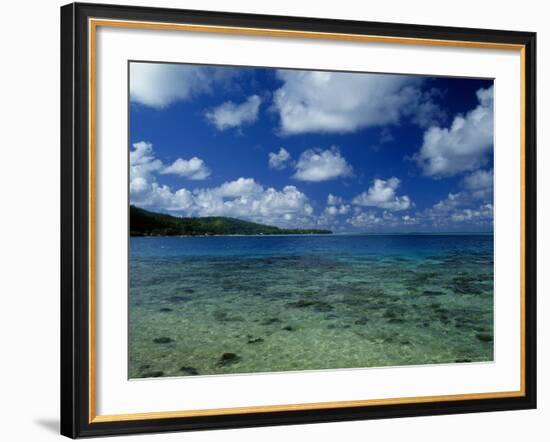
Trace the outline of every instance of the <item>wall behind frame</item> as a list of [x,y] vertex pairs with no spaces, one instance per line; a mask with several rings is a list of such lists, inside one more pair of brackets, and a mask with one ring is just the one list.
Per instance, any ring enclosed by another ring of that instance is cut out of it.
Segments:
[[[10,2],[4,6],[0,43],[2,66],[0,70],[1,157],[0,164],[0,231],[2,235],[0,250],[0,333],[2,345],[2,372],[0,380],[2,422],[0,432],[5,440],[58,440],[59,300],[59,6],[66,2],[55,0],[30,0],[25,2]],[[550,222],[550,201],[544,198],[545,190],[550,188],[550,175],[544,176],[545,165],[550,165],[550,152],[542,147],[550,144],[550,137],[542,129],[542,122],[548,120],[546,106],[550,101],[550,90],[544,82],[548,75],[550,63],[544,55],[550,46],[550,35],[544,3],[533,1],[516,2],[464,0],[454,5],[432,0],[377,2],[357,2],[353,0],[320,3],[279,0],[275,2],[257,2],[250,0],[150,0],[141,1],[118,0],[124,4],[304,16],[532,31],[538,31],[538,111],[539,227]],[[550,257],[550,240],[546,229],[539,228],[539,409],[527,411],[371,421],[194,433],[124,437],[128,441],[160,441],[213,442],[222,439],[226,442],[314,440],[318,441],[349,440],[424,441],[463,441],[474,436],[476,440],[514,441],[523,439],[540,440],[550,431],[550,386],[545,374],[550,366],[550,351],[541,344],[550,333],[550,321],[540,320],[550,309],[550,300],[543,295],[550,286],[542,266]]]

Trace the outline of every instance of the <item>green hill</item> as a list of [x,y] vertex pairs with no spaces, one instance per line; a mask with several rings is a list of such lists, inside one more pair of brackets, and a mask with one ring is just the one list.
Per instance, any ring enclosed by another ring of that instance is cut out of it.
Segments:
[[257,235],[264,234],[273,235],[296,234],[331,234],[331,230],[305,229],[282,229],[277,227],[255,223],[227,217],[210,217],[190,218],[178,217],[149,211],[130,205],[130,236],[149,236],[208,235]]

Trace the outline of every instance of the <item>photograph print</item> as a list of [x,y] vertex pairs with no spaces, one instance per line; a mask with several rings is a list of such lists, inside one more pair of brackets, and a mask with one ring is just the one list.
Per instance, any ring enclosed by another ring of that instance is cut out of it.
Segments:
[[131,61],[129,67],[129,334],[128,375],[129,379],[442,364],[486,363],[493,361],[493,150],[493,79],[184,64]]

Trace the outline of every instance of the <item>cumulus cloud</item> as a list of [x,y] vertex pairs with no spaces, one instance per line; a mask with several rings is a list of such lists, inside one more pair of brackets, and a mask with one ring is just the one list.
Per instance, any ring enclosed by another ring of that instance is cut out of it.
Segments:
[[351,206],[348,204],[346,204],[343,198],[329,193],[327,200],[327,204],[321,217],[327,221],[336,216],[341,215],[347,215],[351,210]]
[[133,144],[133,149],[130,153],[130,176],[142,176],[147,177],[152,172],[157,171],[163,168],[163,163],[154,157],[153,150],[153,145],[149,142],[141,141]]
[[489,222],[492,223],[493,219],[493,205],[488,203],[489,204],[484,204],[475,209],[466,208],[455,212],[451,215],[451,220],[454,222],[467,222],[465,221],[473,222],[477,224],[481,224]]
[[405,225],[415,225],[419,223],[419,221],[416,217],[408,215],[405,215],[401,217],[401,222]]
[[342,204],[343,202],[343,198],[338,196],[333,195],[330,192],[327,198],[327,205],[335,205]]
[[[413,109],[426,100],[417,88],[423,81],[421,77],[356,73],[278,70],[277,76],[284,84],[274,92],[273,108],[280,116],[280,132],[285,135],[318,132],[352,132],[362,128],[397,123],[404,114],[413,115]],[[428,118],[426,108],[424,118]]]
[[349,213],[351,208],[350,205],[344,204],[343,204],[339,206],[327,206],[325,209],[325,213],[330,216],[343,215],[344,215]]
[[449,129],[435,126],[430,127],[424,134],[423,144],[420,150],[414,157],[426,176],[441,177],[451,176],[461,173],[476,170],[488,163],[493,147],[493,87],[485,89],[479,89],[477,92],[478,106],[464,115],[456,115]]
[[342,156],[338,148],[334,146],[327,150],[313,149],[309,149],[303,152],[296,163],[296,171],[292,178],[302,181],[318,182],[330,180],[342,177],[347,177],[353,175],[353,169]]
[[470,200],[466,192],[460,192],[454,193],[450,192],[445,199],[441,200],[437,203],[433,205],[432,210],[438,213],[443,214],[447,214],[453,211],[459,207],[469,204]]
[[164,166],[162,162],[154,157],[152,143],[141,141],[133,144],[133,149],[130,153],[129,185],[131,193],[136,194],[144,193],[148,189],[152,174],[161,170]]
[[214,187],[191,190],[181,188],[174,191],[168,186],[157,182],[157,176],[166,173],[175,173],[190,179],[196,179],[197,174],[204,174],[205,164],[198,159],[175,161],[171,166],[166,166],[154,156],[152,144],[145,142],[134,143],[130,156],[130,203],[153,210],[168,211],[187,216],[225,216],[241,218],[263,223],[285,226],[314,226],[313,208],[307,196],[294,186],[285,186],[280,190],[263,186],[252,178],[241,177]]
[[449,193],[447,197],[437,203],[431,208],[424,211],[418,215],[422,220],[429,221],[434,227],[448,226],[454,224],[469,224],[491,226],[493,222],[493,207],[492,203],[479,203],[475,206],[466,191],[465,192]]
[[237,74],[237,70],[228,68],[218,68],[178,64],[131,62],[130,67],[130,98],[132,102],[159,109],[166,107],[177,101],[189,99],[198,94],[211,92],[214,84],[224,84]]
[[279,153],[271,152],[269,154],[269,167],[276,170],[281,170],[286,168],[289,160],[292,158],[290,154],[285,148],[280,148]]
[[210,176],[210,170],[206,166],[203,160],[193,156],[190,160],[186,160],[179,158],[170,165],[161,170],[160,174],[173,174],[193,180],[202,180]]
[[412,202],[408,196],[397,196],[396,191],[400,184],[400,180],[396,177],[392,177],[387,180],[379,179],[375,179],[373,185],[366,191],[356,196],[352,201],[353,204],[361,206],[368,206],[386,209],[393,211],[407,210],[412,206]]
[[219,130],[225,130],[231,128],[239,127],[245,124],[249,124],[254,123],[257,119],[260,105],[262,101],[258,95],[252,95],[244,102],[240,104],[237,104],[231,101],[226,102],[206,113],[206,119]]
[[149,180],[152,173],[157,172],[161,174],[173,174],[193,180],[200,180],[205,179],[210,175],[210,171],[207,167],[202,159],[194,157],[189,160],[185,160],[181,158],[176,159],[171,165],[166,165],[160,160],[155,157],[152,143],[143,141],[132,144],[133,150],[130,151],[130,186],[132,186],[132,181],[139,178],[135,186],[142,187],[143,180]]
[[229,182],[224,183],[215,190],[216,195],[223,197],[244,197],[256,194],[262,192],[263,188],[252,178],[246,178],[240,177],[239,179]]
[[257,183],[251,178],[241,178],[235,181],[226,183],[217,188],[201,189],[194,192],[194,206],[191,212],[199,216],[205,216],[222,215],[248,219],[259,222],[280,225],[307,225],[312,223],[313,208],[305,194],[301,192],[294,186],[285,186],[279,191],[272,187],[266,188]]
[[432,88],[425,91],[418,89],[414,89],[414,96],[411,100],[410,104],[403,110],[404,114],[409,117],[411,122],[422,128],[427,128],[438,124],[446,119],[447,115],[446,111],[438,104],[436,100],[442,98],[444,94],[440,89]]
[[354,215],[346,220],[347,223],[355,227],[369,230],[382,231],[393,229],[402,229],[409,226],[417,225],[421,222],[416,217],[408,215],[398,216],[391,212],[386,210],[379,214],[373,211],[364,211],[360,209],[354,213]]
[[347,219],[347,223],[351,224],[352,226],[360,228],[369,227],[380,225],[384,220],[375,213],[376,212],[371,211],[365,212],[361,211],[352,216],[351,218]]
[[133,144],[130,154],[129,184],[131,201],[136,204],[152,207],[162,207],[171,210],[182,210],[188,206],[189,196],[183,191],[174,196],[168,186],[159,184],[156,179],[156,174],[176,174],[192,180],[199,180],[204,179],[211,173],[201,159],[195,157],[190,160],[185,160],[178,158],[175,162],[168,166],[155,157],[152,143],[141,141]]
[[186,189],[180,189],[173,193],[165,186],[161,186],[162,198],[159,197],[159,189],[151,188],[150,199],[140,201],[143,206],[148,206],[158,210],[176,211],[186,216],[224,216],[240,218],[267,224],[274,224],[280,226],[301,226],[313,224],[313,208],[310,203],[308,197],[294,186],[285,186],[280,190],[270,187],[264,187],[251,178],[240,177],[236,180],[224,183],[217,187],[197,189],[192,192]]
[[456,193],[451,192],[444,198],[420,214],[424,219],[429,220],[436,226],[452,223],[466,223],[491,225],[493,220],[493,170],[478,170],[465,176],[461,183],[463,188]]
[[474,199],[483,200],[491,200],[493,193],[493,170],[478,170],[464,177],[463,182],[464,188],[469,191]]

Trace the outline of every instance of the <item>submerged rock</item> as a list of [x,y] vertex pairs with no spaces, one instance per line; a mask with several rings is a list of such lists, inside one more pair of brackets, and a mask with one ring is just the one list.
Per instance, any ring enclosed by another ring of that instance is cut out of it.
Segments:
[[173,339],[168,337],[161,337],[153,339],[153,342],[159,344],[165,344],[173,342]]
[[186,302],[190,300],[190,298],[184,296],[176,295],[177,296],[172,296],[168,298],[168,302],[169,301],[173,303],[179,303]]
[[264,342],[264,339],[260,337],[256,338],[252,337],[254,336],[249,335],[248,337],[247,344],[253,344],[260,343]]
[[349,324],[329,324],[327,327],[327,329],[347,329],[351,327]]
[[488,333],[477,333],[476,336],[476,338],[483,342],[491,342],[493,341],[493,337],[492,334]]
[[220,366],[226,366],[234,364],[239,362],[241,359],[237,354],[229,352],[226,352],[221,356],[218,362],[219,367]]
[[289,308],[300,308],[298,309],[307,308],[312,308],[316,311],[322,312],[326,312],[332,310],[333,306],[328,303],[322,301],[308,300],[299,300],[299,301],[287,303],[286,306]]
[[188,375],[199,375],[199,373],[197,369],[193,367],[189,366],[182,366],[180,369],[180,371]]
[[460,274],[452,279],[452,283],[447,287],[452,290],[456,294],[475,295],[480,295],[483,291],[483,287],[482,283],[488,280],[487,275],[465,274]]
[[153,377],[160,377],[164,375],[164,372],[162,371],[153,371],[149,372],[143,373],[141,377],[148,377],[146,378]]
[[386,310],[384,314],[383,315],[384,318],[391,319],[397,318],[397,317],[401,316],[401,312],[397,312],[393,310]]
[[213,313],[214,318],[218,321],[221,322],[242,322],[244,319],[242,317],[236,316],[229,316],[228,312],[222,311],[217,311]]
[[262,321],[261,320],[261,325],[271,325],[276,323],[280,323],[282,321],[278,318],[274,317],[270,318],[268,318]]
[[416,272],[414,274],[411,282],[415,285],[419,285],[424,284],[430,280],[438,276],[438,272]]
[[445,295],[445,293],[440,291],[430,290],[424,290],[422,294],[424,296],[440,296]]
[[368,323],[369,322],[369,318],[365,316],[358,319],[354,322],[354,324],[359,325],[364,325]]

